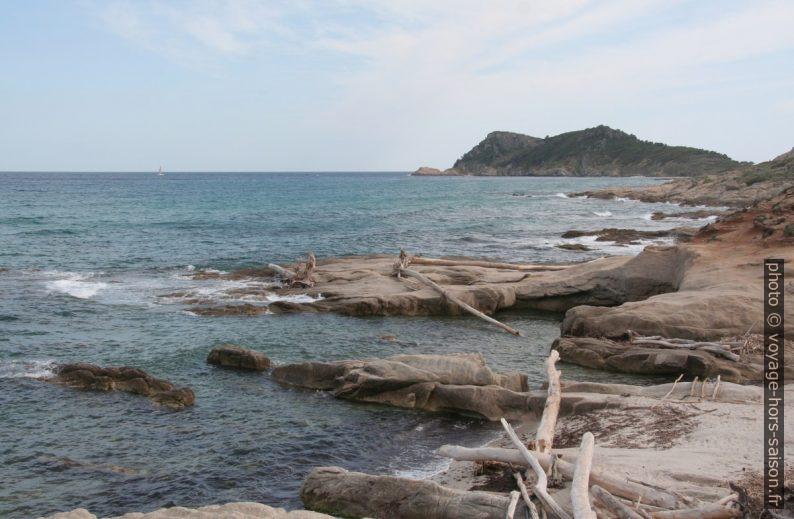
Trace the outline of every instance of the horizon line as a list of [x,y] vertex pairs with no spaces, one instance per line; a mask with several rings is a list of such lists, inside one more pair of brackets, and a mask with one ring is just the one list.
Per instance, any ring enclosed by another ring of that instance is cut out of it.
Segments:
[[[411,173],[416,170],[172,170],[163,172],[166,177],[169,174],[194,173],[240,173],[245,174],[268,173],[301,174],[340,173]],[[154,170],[46,170],[0,170],[0,174],[19,173],[74,173],[107,174],[118,173],[147,174],[158,176],[158,171]]]

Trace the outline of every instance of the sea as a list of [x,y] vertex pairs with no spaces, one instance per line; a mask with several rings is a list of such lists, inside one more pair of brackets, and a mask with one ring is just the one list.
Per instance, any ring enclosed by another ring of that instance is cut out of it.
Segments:
[[[0,173],[0,517],[27,518],[83,507],[102,517],[177,505],[191,507],[235,501],[252,501],[298,509],[300,482],[314,466],[334,465],[370,473],[427,477],[447,467],[434,450],[446,443],[479,446],[498,434],[499,426],[473,418],[404,410],[333,399],[328,393],[282,386],[263,374],[231,372],[206,365],[207,352],[227,342],[262,351],[277,364],[309,360],[332,360],[416,353],[481,352],[494,369],[524,371],[534,387],[543,383],[542,362],[559,330],[561,315],[511,311],[498,317],[525,334],[519,339],[470,317],[354,317],[320,314],[199,317],[188,311],[195,298],[233,304],[230,288],[261,287],[260,295],[244,302],[266,306],[280,297],[267,291],[273,280],[195,280],[193,275],[298,260],[312,250],[318,258],[377,253],[398,255],[400,248],[429,257],[466,256],[524,263],[576,262],[614,254],[636,254],[651,241],[625,247],[591,238],[561,239],[562,232],[609,227],[655,229],[707,222],[675,219],[652,221],[653,211],[676,211],[674,205],[572,197],[568,193],[614,186],[648,186],[662,181],[648,178],[413,177],[405,173],[330,173]],[[196,391],[196,406],[178,412],[156,407],[144,398],[123,393],[95,393],[63,388],[43,381],[58,364],[69,362],[133,366]],[[563,378],[643,382],[642,377],[620,376],[562,364]],[[563,243],[584,243],[594,250],[584,252],[559,249]]]

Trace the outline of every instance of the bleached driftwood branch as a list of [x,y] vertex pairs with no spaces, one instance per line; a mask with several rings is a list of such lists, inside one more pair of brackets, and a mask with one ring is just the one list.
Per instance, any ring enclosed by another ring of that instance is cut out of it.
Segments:
[[652,519],[729,519],[741,516],[740,509],[727,507],[719,504],[712,504],[699,508],[664,511],[657,511],[650,514]]
[[516,336],[521,336],[519,331],[488,316],[464,302],[436,283],[425,276],[411,269],[401,268],[399,271],[401,275],[415,278],[433,289],[439,293],[449,301],[457,305],[466,311]]
[[567,269],[570,266],[560,265],[531,265],[473,260],[448,260],[423,257],[412,257],[412,263],[418,265],[441,266],[470,266],[522,271],[555,271]]
[[272,263],[268,264],[269,268],[275,271],[282,280],[289,282],[290,286],[299,285],[310,287],[314,286],[315,282],[313,275],[316,265],[316,259],[314,253],[310,252],[306,261],[298,264],[294,272]]
[[539,519],[538,511],[534,503],[532,502],[525,484],[521,475],[518,471],[514,475],[522,497],[529,511],[531,519]]
[[545,362],[546,371],[548,380],[548,389],[541,420],[536,433],[536,451],[546,453],[551,452],[552,446],[561,400],[561,386],[560,382],[561,372],[556,369],[556,363],[559,359],[559,354],[556,350],[552,350]]
[[674,382],[671,388],[668,393],[667,393],[660,399],[663,401],[666,399],[673,393],[678,382],[683,378],[684,374],[683,373],[679,375],[679,376]]
[[393,273],[398,279],[402,277],[402,270],[406,268],[412,263],[413,257],[407,254],[405,250],[401,249],[399,254],[398,259],[393,266]]
[[685,349],[706,351],[715,355],[735,362],[740,360],[740,356],[730,351],[730,345],[721,343],[711,342],[703,342],[684,339],[675,339],[663,338],[660,336],[643,336],[637,335],[629,330],[629,340],[633,344],[669,349]]
[[295,273],[284,268],[278,265],[270,263],[268,267],[273,270],[277,273],[279,277],[286,281],[291,281],[295,277]]
[[506,519],[513,519],[514,517],[517,504],[520,497],[520,493],[516,491],[512,491],[510,494],[510,502],[509,502],[506,514]]
[[594,444],[594,436],[589,431],[583,434],[579,453],[575,464],[574,469],[570,492],[574,519],[596,519],[596,515],[592,510],[590,506],[589,495],[589,480],[592,463],[592,459]]
[[538,461],[529,451],[506,420],[502,417],[501,422],[508,436],[517,448],[519,453],[523,458],[525,462],[535,473],[537,477],[537,482],[532,491],[538,498],[546,510],[560,519],[571,519],[571,516],[547,493],[547,486],[548,482],[545,470]]
[[599,501],[611,512],[620,519],[643,519],[643,517],[627,505],[622,502],[604,489],[598,485],[593,485],[590,489],[590,491],[595,498]]

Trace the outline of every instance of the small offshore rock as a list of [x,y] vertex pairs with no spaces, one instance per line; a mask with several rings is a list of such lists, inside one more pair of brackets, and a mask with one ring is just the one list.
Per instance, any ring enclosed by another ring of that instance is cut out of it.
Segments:
[[233,344],[225,344],[211,350],[207,358],[207,363],[226,368],[255,371],[264,371],[271,367],[271,362],[269,358],[262,353],[258,351],[243,348]]
[[103,391],[121,391],[146,396],[154,403],[175,409],[180,409],[191,406],[195,403],[195,394],[191,388],[177,388],[169,381],[153,377],[144,371],[136,368],[128,367],[105,367],[84,363],[64,364],[58,368],[54,377],[47,379],[47,381],[72,388]]
[[564,250],[579,251],[591,251],[592,249],[584,244],[572,243],[568,243],[562,244],[557,245],[557,247]]

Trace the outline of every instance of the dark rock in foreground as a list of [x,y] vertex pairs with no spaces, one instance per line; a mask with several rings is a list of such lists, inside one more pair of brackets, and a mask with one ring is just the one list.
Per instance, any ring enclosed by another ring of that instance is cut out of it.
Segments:
[[254,350],[247,349],[231,344],[226,344],[212,349],[207,358],[207,363],[223,367],[243,370],[260,371],[265,371],[271,366],[271,362],[269,358],[262,353]]
[[62,365],[57,371],[55,376],[47,381],[72,388],[103,391],[121,391],[146,396],[154,403],[174,409],[180,409],[194,405],[195,395],[191,388],[177,388],[169,381],[155,378],[144,371],[136,368],[126,367],[101,367],[96,365],[83,363]]
[[[313,470],[306,479],[301,490],[301,498],[306,508],[345,517],[376,517],[384,519],[406,519],[410,518],[441,519],[477,518],[484,519],[503,519],[509,503],[509,498],[495,493],[479,491],[464,491],[442,486],[431,481],[388,476],[378,476],[348,471],[338,467],[318,467]],[[518,507],[517,517],[523,517],[523,504]]]

